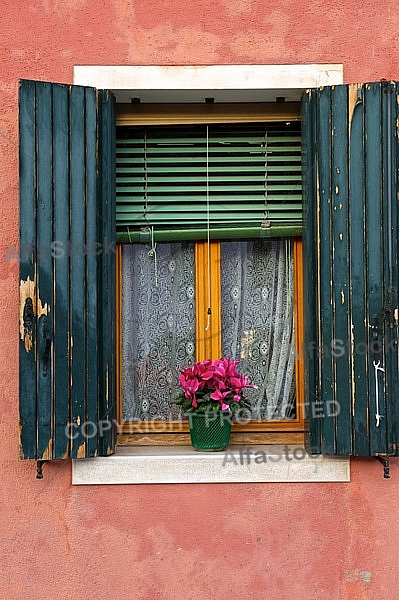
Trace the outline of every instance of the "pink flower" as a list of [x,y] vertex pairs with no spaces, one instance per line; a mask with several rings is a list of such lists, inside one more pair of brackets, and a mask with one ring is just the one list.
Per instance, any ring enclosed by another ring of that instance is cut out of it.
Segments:
[[210,398],[211,398],[220,402],[220,400],[225,400],[223,399],[227,397],[230,392],[228,390],[223,392],[219,389],[217,389],[212,393],[210,394]]
[[256,386],[250,384],[248,376],[237,371],[237,366],[240,361],[235,361],[230,358],[223,358],[215,361],[207,360],[196,363],[192,366],[181,370],[179,378],[180,385],[184,391],[185,398],[190,401],[193,408],[197,408],[199,404],[198,400],[208,394],[210,401],[219,403],[221,410],[230,410],[230,402],[240,402],[242,399],[242,392],[244,388],[256,388]]

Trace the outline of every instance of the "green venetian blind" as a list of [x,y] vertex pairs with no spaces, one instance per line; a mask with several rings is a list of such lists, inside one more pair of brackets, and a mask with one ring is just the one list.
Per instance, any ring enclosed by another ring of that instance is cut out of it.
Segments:
[[209,227],[211,237],[218,238],[296,235],[301,233],[302,211],[301,176],[301,136],[299,123],[248,123],[174,126],[120,127],[117,131],[116,170],[117,225],[118,241],[124,242],[147,241],[152,232],[156,240],[205,238]]

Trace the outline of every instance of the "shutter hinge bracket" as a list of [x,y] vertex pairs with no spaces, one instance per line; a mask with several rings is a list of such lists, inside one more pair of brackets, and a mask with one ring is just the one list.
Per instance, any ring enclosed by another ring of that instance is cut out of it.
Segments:
[[390,466],[388,457],[385,457],[377,455],[374,457],[380,462],[381,462],[384,468],[384,473],[383,475],[385,479],[390,478]]
[[37,472],[36,477],[37,479],[41,479],[43,478],[43,474],[42,469],[44,463],[48,461],[40,460],[38,460],[37,463]]

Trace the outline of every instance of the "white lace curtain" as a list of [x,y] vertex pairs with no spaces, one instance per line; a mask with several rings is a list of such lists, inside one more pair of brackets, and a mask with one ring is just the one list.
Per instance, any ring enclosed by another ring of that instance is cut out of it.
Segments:
[[123,249],[122,288],[122,356],[123,420],[164,420],[181,418],[181,409],[175,405],[171,405],[171,400],[180,393],[178,378],[181,369],[195,362],[195,316],[194,275],[194,244],[164,244],[158,243],[155,254],[150,252],[150,246],[142,244],[125,245]]
[[[195,362],[195,285],[194,244],[157,244],[155,257],[149,253],[150,246],[137,244],[123,246],[122,323],[123,418],[127,420],[172,419],[181,418],[180,409],[170,402],[180,393],[178,378],[179,370]],[[254,419],[286,419],[295,417],[295,365],[293,317],[293,270],[292,245],[290,240],[261,240],[255,241],[225,242],[221,243],[222,287],[222,342],[223,356],[240,360],[240,370],[248,374],[251,380],[259,388],[247,392],[253,405],[252,415]]]
[[254,390],[246,391],[247,398],[251,400],[252,410],[252,418],[264,420],[295,418],[295,382],[293,261],[292,243],[290,239],[227,242],[221,243],[222,279],[222,351],[224,356],[229,356],[240,361],[239,370],[247,374],[258,387]]

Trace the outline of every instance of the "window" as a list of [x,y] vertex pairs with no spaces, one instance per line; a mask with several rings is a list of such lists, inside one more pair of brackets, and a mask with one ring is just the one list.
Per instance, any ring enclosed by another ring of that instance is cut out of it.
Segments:
[[[116,441],[115,386],[115,288],[118,275],[115,268],[114,141],[115,129],[114,98],[109,91],[41,82],[21,81],[20,90],[20,411],[21,457],[44,460],[89,457],[113,453]],[[304,154],[305,197],[304,244],[304,384],[308,426],[308,447],[312,452],[346,456],[395,455],[399,452],[398,376],[397,345],[398,334],[397,195],[397,84],[393,82],[326,87],[306,91],[303,100],[302,143]],[[126,242],[127,230],[119,240]]]
[[[178,377],[180,369],[198,360],[228,356],[240,361],[240,367],[259,388],[247,393],[252,403],[251,419],[234,425],[233,434],[242,440],[251,432],[257,434],[257,441],[270,441],[271,431],[278,431],[284,440],[298,440],[304,428],[300,385],[300,364],[296,359],[301,325],[294,320],[303,312],[296,284],[301,280],[300,250],[301,212],[301,162],[299,113],[297,107],[288,106],[285,121],[283,111],[273,115],[273,106],[264,105],[263,112],[272,121],[257,122],[249,106],[240,123],[230,123],[235,107],[218,107],[219,113],[211,123],[198,124],[199,118],[207,119],[202,106],[190,116],[196,123],[128,126],[126,120],[135,118],[135,105],[131,109],[119,108],[124,125],[117,128],[116,175],[118,237],[128,242],[118,252],[122,286],[119,320],[122,330],[120,350],[120,396],[123,400],[119,413],[125,435],[120,438],[123,443],[176,443],[175,433],[184,432],[179,441],[188,443],[187,426],[179,409],[170,402],[179,394]],[[173,106],[169,106],[167,119],[171,119]],[[161,119],[158,109],[152,118]],[[270,433],[262,439],[261,431]]]

